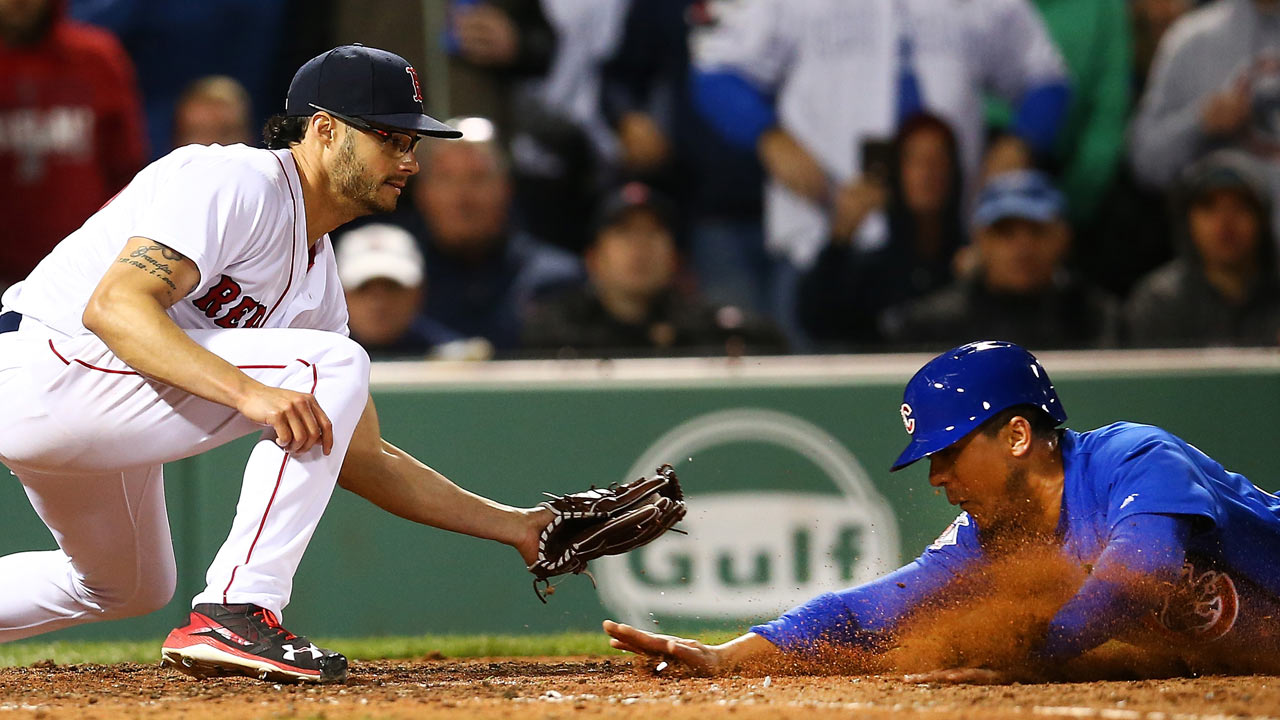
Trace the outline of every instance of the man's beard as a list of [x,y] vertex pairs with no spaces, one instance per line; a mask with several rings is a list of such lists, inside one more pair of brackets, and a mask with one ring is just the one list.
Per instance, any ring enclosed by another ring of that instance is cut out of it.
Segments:
[[1004,488],[1005,511],[999,521],[986,524],[979,523],[979,540],[985,550],[994,554],[1015,550],[1031,544],[1040,544],[1050,539],[1036,529],[1036,521],[1043,516],[1043,508],[1038,496],[1032,493],[1026,468],[1014,467],[1009,469]]
[[395,208],[399,196],[393,197],[389,203],[379,195],[384,181],[371,179],[367,175],[367,168],[357,160],[354,147],[353,132],[348,132],[339,149],[333,172],[334,181],[341,196],[346,198],[362,210],[361,215],[392,212]]

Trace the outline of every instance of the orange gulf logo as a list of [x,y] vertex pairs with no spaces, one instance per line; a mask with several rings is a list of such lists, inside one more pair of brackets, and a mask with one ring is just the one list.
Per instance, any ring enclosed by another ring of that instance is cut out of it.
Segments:
[[913,435],[916,425],[916,420],[912,415],[913,411],[909,404],[905,403],[901,405],[900,411],[906,432],[910,435]]
[[421,103],[423,100],[422,93],[418,76],[415,69],[411,66],[406,66],[405,71],[412,79],[414,94],[414,101]]

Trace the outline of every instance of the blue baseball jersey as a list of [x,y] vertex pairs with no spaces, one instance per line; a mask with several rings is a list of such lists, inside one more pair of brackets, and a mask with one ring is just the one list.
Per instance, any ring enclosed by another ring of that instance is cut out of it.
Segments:
[[[1256,642],[1258,637],[1275,635],[1280,605],[1280,500],[1167,431],[1151,426],[1122,422],[1087,432],[1063,431],[1061,445],[1065,478],[1057,533],[1063,553],[1072,561],[1093,571],[1076,594],[1055,615],[1039,651],[1046,658],[1068,658],[1147,623],[1183,640]],[[985,559],[974,520],[964,512],[915,561],[880,579],[839,592],[824,594],[753,630],[786,651],[802,652],[821,643],[872,647],[891,636],[896,624],[942,588]],[[1160,607],[1134,607],[1121,584],[1111,581],[1107,567],[1157,575],[1171,586]]]

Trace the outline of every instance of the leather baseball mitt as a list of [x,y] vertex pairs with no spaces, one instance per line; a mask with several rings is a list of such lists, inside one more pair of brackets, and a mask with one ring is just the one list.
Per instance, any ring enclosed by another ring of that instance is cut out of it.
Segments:
[[528,569],[535,575],[534,588],[540,600],[546,602],[545,595],[555,592],[547,578],[568,573],[585,573],[589,561],[601,556],[623,553],[640,547],[659,537],[684,517],[686,509],[678,479],[671,465],[663,464],[654,475],[600,489],[593,487],[586,491],[563,496],[543,493],[552,499],[539,504],[553,511],[553,520],[541,531],[537,559]]

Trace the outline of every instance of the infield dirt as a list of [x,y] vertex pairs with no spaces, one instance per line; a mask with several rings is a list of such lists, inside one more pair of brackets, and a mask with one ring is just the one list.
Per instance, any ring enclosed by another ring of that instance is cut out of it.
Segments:
[[710,714],[746,718],[970,718],[990,720],[1009,718],[1104,718],[1110,720],[1203,720],[1280,718],[1280,676],[1243,676],[1109,682],[974,686],[907,683],[898,676],[788,676],[740,675],[718,678],[661,677],[621,656],[588,658],[377,661],[353,663],[352,677],[345,684],[324,686],[275,685],[239,678],[197,681],[155,665],[50,665],[0,669],[0,717],[52,719],[179,718],[197,719],[266,718],[702,718]]

